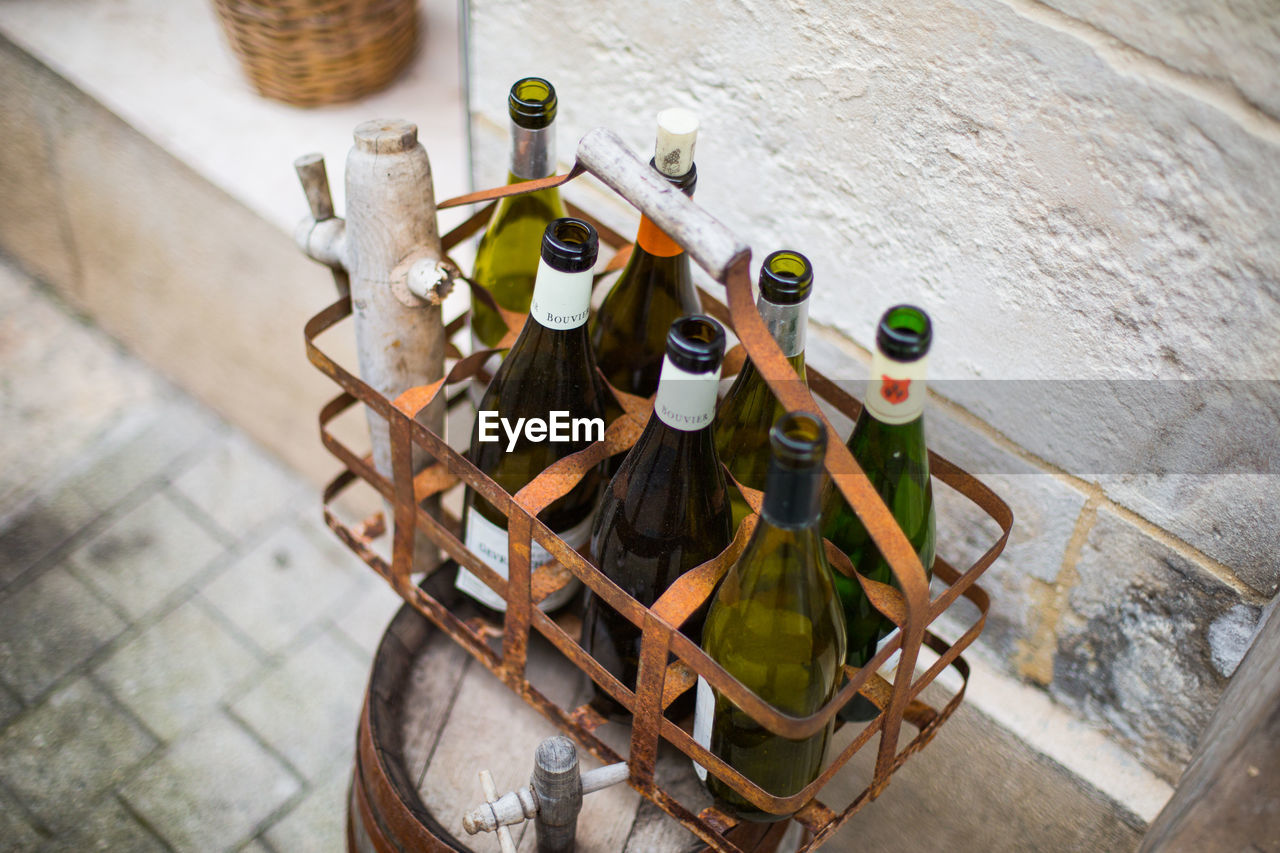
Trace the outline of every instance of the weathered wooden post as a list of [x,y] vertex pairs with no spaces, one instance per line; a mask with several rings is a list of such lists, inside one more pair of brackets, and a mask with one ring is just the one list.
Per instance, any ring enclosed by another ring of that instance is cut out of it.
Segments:
[[575,746],[568,737],[556,736],[542,740],[537,749],[531,783],[539,804],[538,812],[535,818],[536,841],[538,853],[572,853],[575,847],[578,815],[581,809],[583,795]]
[[[323,161],[318,155],[307,155],[294,163],[308,198],[311,215],[300,223],[294,239],[309,257],[332,267],[340,295],[349,277],[360,377],[377,391],[392,400],[408,388],[433,382],[443,376],[444,338],[440,304],[453,278],[443,266],[432,177],[427,153],[417,139],[417,125],[401,120],[374,120],[357,125],[346,163],[346,220],[335,217]],[[390,479],[392,475],[389,427],[382,417],[366,407],[375,469]],[[417,536],[414,565],[420,570],[434,563],[435,549],[424,536]],[[443,405],[435,405],[418,418],[437,433],[443,430]],[[423,451],[414,451],[414,470],[420,470],[430,460]]]

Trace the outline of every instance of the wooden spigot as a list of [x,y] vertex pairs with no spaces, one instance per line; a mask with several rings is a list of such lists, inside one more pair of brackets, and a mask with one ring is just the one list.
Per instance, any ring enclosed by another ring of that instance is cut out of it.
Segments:
[[[575,847],[577,819],[584,795],[626,781],[629,771],[625,762],[605,766],[580,774],[576,750],[572,741],[565,736],[554,736],[541,742],[536,752],[531,784],[495,798],[486,790],[486,802],[463,817],[463,828],[470,836],[482,832],[499,832],[500,843],[506,828],[530,819],[534,819],[538,853],[571,853]],[[487,772],[482,770],[482,782]]]

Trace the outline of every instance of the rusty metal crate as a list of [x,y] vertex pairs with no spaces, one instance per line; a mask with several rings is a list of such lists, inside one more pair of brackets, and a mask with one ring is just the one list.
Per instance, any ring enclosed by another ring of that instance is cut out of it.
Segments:
[[[961,572],[938,556],[933,571],[944,590],[932,599],[924,569],[890,513],[840,440],[831,441],[825,466],[889,562],[899,589],[861,579],[876,606],[900,626],[865,668],[845,668],[849,681],[823,709],[803,719],[781,713],[733,678],[678,629],[705,602],[746,543],[757,516],[748,516],[723,554],[683,575],[652,607],[643,607],[535,518],[604,458],[625,452],[639,436],[652,402],[616,392],[626,414],[609,426],[604,439],[550,467],[515,495],[508,494],[437,434],[414,419],[451,385],[473,381],[491,350],[464,356],[450,346],[452,366],[442,380],[406,391],[394,400],[379,394],[319,349],[314,339],[352,314],[350,297],[343,297],[307,321],[305,332],[309,360],[344,390],[320,411],[321,441],[346,467],[323,491],[327,524],[407,602],[494,673],[517,695],[605,764],[625,760],[595,735],[604,720],[588,706],[562,709],[531,684],[524,669],[532,630],[633,713],[629,761],[630,785],[718,852],[746,853],[725,835],[737,822],[713,807],[694,814],[655,781],[658,742],[665,740],[767,812],[790,813],[808,831],[802,850],[816,849],[885,788],[895,770],[929,742],[962,701],[969,668],[959,654],[975,640],[983,626],[989,598],[975,582],[1003,549],[1013,521],[1007,504],[975,478],[931,451],[931,476],[971,500],[998,524],[1002,532],[981,557]],[[470,194],[439,203],[439,210],[561,185],[589,171],[645,213],[682,245],[727,291],[727,305],[704,290],[703,308],[735,331],[742,344],[725,359],[728,375],[749,355],[785,408],[822,414],[815,397],[853,420],[861,405],[832,381],[810,367],[806,389],[782,354],[755,309],[749,277],[750,252],[719,224],[635,158],[616,156],[624,147],[609,132],[597,130],[585,136],[569,174]],[[699,674],[771,732],[798,739],[819,731],[859,691],[882,710],[828,765],[818,778],[793,797],[774,797],[706,751],[661,711],[693,686]],[[635,691],[629,690],[588,655],[566,628],[535,605],[574,576],[642,631],[641,663]],[[423,534],[508,602],[501,626],[475,618],[464,619],[410,577],[416,573],[431,576],[451,561],[430,567],[412,566],[415,536]],[[476,490],[509,518],[509,580],[500,577],[460,542],[461,521],[442,509],[434,517],[421,503],[461,482]],[[389,422],[393,476],[380,476],[369,458],[350,450],[329,429],[331,421],[360,402]],[[378,555],[370,542],[383,529],[380,515],[354,527],[339,520],[329,505],[356,481],[364,481],[390,503],[394,517],[391,561]],[[873,779],[851,802],[833,808],[817,799],[822,789],[874,737],[879,735]],[[954,644],[941,640],[928,626],[963,595],[981,614]],[[921,693],[948,666],[959,672],[961,688],[939,709],[922,702]],[[578,208],[570,212],[591,221],[615,254],[607,269],[620,268],[630,250],[626,240]],[[489,218],[487,206],[443,238],[446,252],[477,232]],[[530,572],[530,539],[536,539],[557,561]],[[892,685],[875,673],[893,654],[901,652]],[[415,446],[428,452],[434,462],[415,475],[412,459]],[[923,646],[939,656],[919,677],[915,666]],[[852,573],[848,560],[827,543],[835,569]],[[524,317],[503,312],[514,335]],[[450,336],[463,328],[464,316],[446,327]],[[915,732],[900,749],[904,722]]]

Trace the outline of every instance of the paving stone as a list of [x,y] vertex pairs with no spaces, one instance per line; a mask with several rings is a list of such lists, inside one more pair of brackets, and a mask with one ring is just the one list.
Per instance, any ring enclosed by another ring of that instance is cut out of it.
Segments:
[[369,654],[366,667],[371,661],[381,639],[392,618],[404,602],[384,581],[370,573],[375,582],[369,586],[353,604],[346,608],[335,620],[338,628]]
[[0,787],[0,838],[8,845],[5,850],[21,851],[32,850],[43,840],[43,836],[35,830],[23,814],[20,806]]
[[171,471],[174,464],[223,427],[213,414],[184,396],[172,395],[127,409],[100,442],[102,451],[71,479],[70,486],[95,507],[106,509],[149,479]]
[[303,491],[302,481],[244,435],[237,432],[226,437],[212,450],[174,482],[175,488],[207,513],[228,534],[237,537],[285,511],[297,509],[301,501],[314,501],[312,490]]
[[0,434],[6,437],[0,448],[0,519],[44,487],[48,479],[65,476],[67,463],[97,442],[99,436],[134,408],[154,397],[160,385],[151,373],[124,355],[101,334],[85,328],[27,281],[13,285],[26,291],[0,315],[0,363],[6,368],[0,380]]
[[116,707],[107,696],[82,677],[52,694],[42,705],[33,709],[0,734],[0,776],[19,798],[50,828],[64,829],[75,825],[81,818],[79,811],[101,792],[125,779],[130,770],[153,749],[156,740]]
[[21,700],[8,688],[0,683],[0,729],[13,717],[21,710],[22,706]]
[[212,712],[233,685],[243,681],[260,666],[256,655],[196,604],[189,602],[180,606],[127,644],[115,651],[96,671],[99,680],[163,739],[170,740]]
[[1156,540],[1108,508],[1101,509],[1077,565],[1079,580],[1069,595],[1069,611],[1062,614],[1051,690],[1054,696],[1090,719],[1106,723],[1149,768],[1170,781],[1176,781],[1227,683],[1223,672],[1233,670],[1247,643],[1238,641],[1259,619],[1259,608],[1241,600],[1237,591]]
[[51,497],[38,499],[8,520],[0,534],[0,588],[6,586],[37,562],[65,542],[99,513],[74,491],[64,490]]
[[163,853],[167,848],[128,812],[113,795],[107,795],[99,806],[79,815],[75,827],[38,848],[38,853],[88,853],[93,850],[105,853]]
[[102,590],[135,618],[147,612],[180,587],[201,573],[223,549],[216,539],[163,493],[156,493],[72,553],[70,563],[80,576]]
[[179,851],[206,851],[234,848],[256,833],[258,825],[300,790],[299,781],[244,730],[221,714],[174,745],[157,761],[120,789],[121,795],[166,841]]
[[267,841],[278,851],[307,851],[311,853],[346,853],[346,823],[347,801],[352,772],[347,766],[334,769],[289,812],[266,832]]
[[273,653],[279,651],[315,620],[349,599],[362,583],[350,561],[354,558],[337,550],[338,542],[329,543],[296,524],[277,530],[204,588],[201,594],[263,648]]
[[26,701],[34,699],[56,681],[81,664],[95,651],[125,628],[125,623],[89,589],[62,567],[58,567],[0,600],[0,659],[3,663],[3,680]]
[[366,666],[347,645],[325,631],[294,654],[231,707],[232,711],[248,724],[255,732],[310,779],[331,767],[348,765],[354,753],[355,734],[368,673]]

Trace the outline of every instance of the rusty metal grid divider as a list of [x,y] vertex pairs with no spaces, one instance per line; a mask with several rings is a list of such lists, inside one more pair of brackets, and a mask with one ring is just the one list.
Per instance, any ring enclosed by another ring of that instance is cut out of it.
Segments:
[[[351,314],[350,297],[343,297],[311,318],[304,327],[308,358],[344,390],[320,411],[321,441],[346,467],[324,490],[325,518],[329,526],[407,602],[497,675],[512,691],[605,764],[624,760],[594,734],[604,720],[587,705],[567,712],[529,683],[525,671],[530,630],[535,630],[633,714],[629,761],[631,786],[720,853],[750,853],[726,836],[737,821],[713,807],[694,814],[655,782],[658,742],[664,739],[765,811],[793,816],[809,832],[802,851],[816,849],[887,785],[893,772],[928,743],[962,700],[970,671],[960,655],[982,630],[990,600],[975,582],[1004,548],[1013,522],[1009,507],[980,481],[934,453],[929,454],[932,476],[965,496],[998,524],[1002,533],[974,563],[961,572],[938,556],[933,572],[947,587],[931,601],[926,573],[904,534],[816,403],[813,393],[853,420],[862,406],[832,381],[809,367],[807,388],[796,376],[755,309],[749,277],[750,252],[730,232],[636,158],[615,134],[598,128],[581,139],[574,167],[567,174],[468,194],[438,204],[439,210],[559,186],[588,171],[633,204],[680,244],[727,292],[727,306],[703,291],[704,309],[733,329],[742,344],[726,361],[728,374],[749,355],[785,408],[817,414],[832,434],[825,467],[889,563],[899,589],[855,575],[846,557],[827,544],[835,568],[857,578],[874,605],[901,628],[863,669],[846,668],[848,681],[825,707],[803,719],[781,713],[727,673],[678,629],[710,596],[749,538],[757,516],[747,516],[724,553],[683,575],[652,607],[644,608],[535,517],[541,510],[571,489],[588,469],[634,444],[650,411],[652,402],[616,392],[625,412],[596,443],[548,468],[515,495],[508,494],[439,436],[414,419],[451,384],[470,381],[494,349],[463,356],[451,348],[455,362],[444,378],[388,400],[319,350],[315,338]],[[793,796],[775,797],[705,750],[662,713],[700,675],[768,730],[795,739],[818,733],[856,692],[868,697],[882,712],[832,760],[818,778]],[[642,631],[640,668],[634,693],[607,672],[557,623],[535,604],[575,577]],[[411,579],[414,537],[420,532],[507,601],[500,654],[486,641],[497,633],[480,620],[463,620]],[[476,490],[509,518],[509,578],[505,580],[460,542],[461,521],[443,510],[434,518],[420,503],[460,482]],[[344,446],[328,429],[329,422],[357,403],[364,403],[390,423],[392,478],[382,477],[369,461]],[[391,563],[373,551],[371,539],[382,532],[378,515],[357,527],[343,524],[328,505],[357,479],[366,482],[394,507]],[[816,799],[821,788],[875,735],[880,735],[872,782],[845,807],[835,810]],[[960,595],[975,605],[981,615],[958,640],[949,644],[927,629]],[[921,702],[920,693],[948,666],[959,672],[961,687],[940,710]],[[379,802],[381,813],[410,837],[421,836],[412,813],[396,802]],[[486,206],[443,238],[445,252],[478,231],[489,218]],[[620,267],[630,249],[625,240],[585,212],[569,207],[598,226],[602,241],[619,250],[609,268]],[[536,539],[557,561],[530,572],[530,540]],[[875,673],[896,651],[901,653],[892,685]],[[921,647],[928,647],[939,657],[922,675],[914,676]],[[413,447],[425,448],[434,462],[414,476]],[[500,346],[508,347],[524,316],[502,311],[512,331]],[[373,745],[360,738],[361,764],[374,761]],[[898,749],[903,722],[917,729],[907,745]],[[463,328],[465,316],[448,325],[449,336]],[[760,494],[746,491],[757,512]]]

